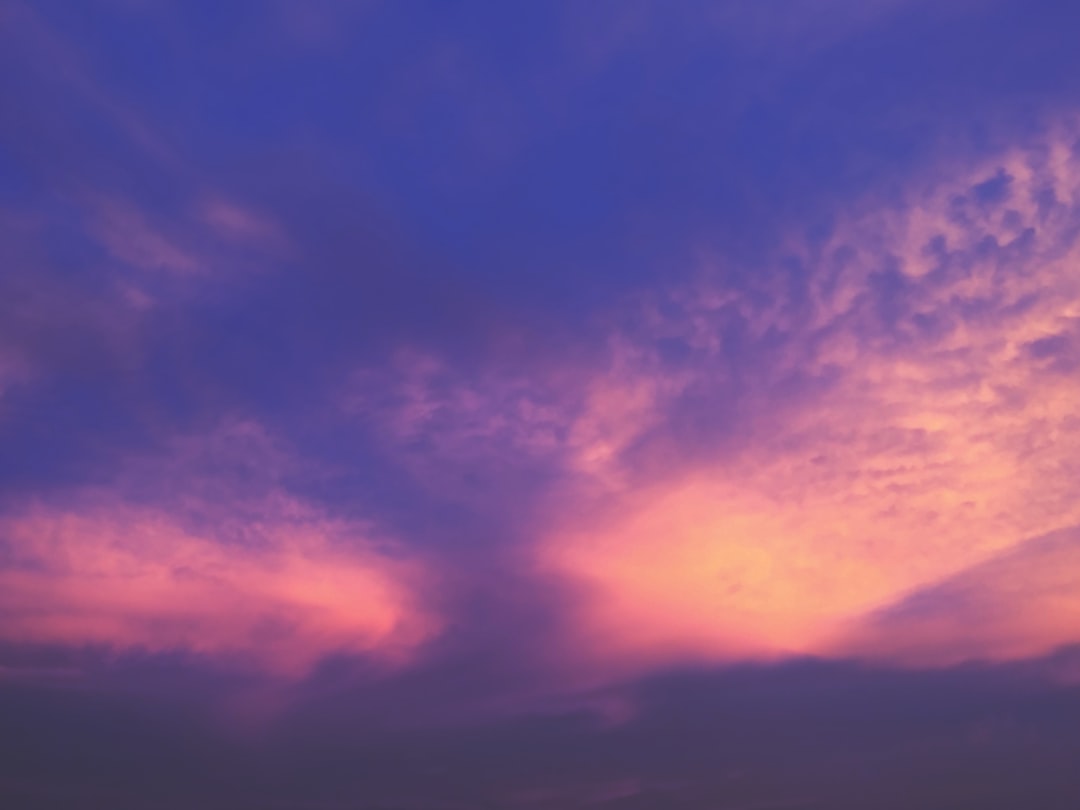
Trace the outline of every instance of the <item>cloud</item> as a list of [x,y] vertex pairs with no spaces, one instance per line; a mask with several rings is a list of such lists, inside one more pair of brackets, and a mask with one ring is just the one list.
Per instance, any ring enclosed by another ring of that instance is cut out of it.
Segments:
[[1080,636],[1080,597],[1075,586],[1080,564],[1080,530],[1071,529],[1023,542],[997,556],[938,583],[931,584],[868,617],[837,645],[837,651],[909,665],[947,666],[968,660],[1011,660],[1036,657],[1053,650],[1075,644]]
[[138,353],[136,336],[140,325],[138,308],[121,288],[99,284],[100,280],[90,268],[82,267],[81,285],[71,284],[70,268],[52,260],[58,246],[51,240],[56,222],[37,212],[18,213],[0,208],[0,242],[3,247],[6,271],[0,279],[0,396],[4,389],[37,383],[58,372],[71,372],[74,368],[89,374],[110,363],[126,364]]
[[[39,248],[61,235],[51,275],[91,279],[96,303],[86,328],[56,328],[84,316],[66,286],[0,350],[8,380],[56,367],[15,415],[57,437],[11,455],[4,473],[27,492],[58,471],[86,482],[101,456],[155,442],[158,421],[205,425],[214,410],[237,406],[349,468],[321,493],[316,522],[399,499],[416,523],[440,523],[438,537],[485,534],[505,567],[540,568],[536,591],[552,588],[552,574],[581,598],[563,606],[597,653],[651,659],[785,654],[821,650],[836,628],[1074,519],[1076,295],[1072,266],[1076,187],[1073,127],[1063,124],[979,164],[977,156],[1023,129],[984,102],[953,61],[1012,71],[1024,49],[1005,47],[1009,3],[941,25],[921,1],[788,3],[773,17],[748,1],[689,6],[669,28],[649,25],[663,10],[644,2],[618,14],[556,10],[534,18],[559,33],[531,48],[493,47],[491,17],[463,12],[431,26],[380,7],[359,32],[386,47],[287,56],[290,82],[273,70],[252,70],[260,27],[292,27],[305,42],[330,42],[353,17],[349,5],[279,3],[261,17],[242,11],[177,79],[196,98],[236,98],[237,105],[150,104],[150,84],[116,82],[130,56],[74,47],[60,22],[16,3],[3,31],[26,70],[13,102],[29,124],[6,131],[36,185],[53,186],[59,206],[27,198],[46,223]],[[203,511],[218,478],[203,474],[183,507],[105,495],[99,507],[48,506],[37,521],[76,519],[107,539],[121,520],[168,527],[182,543],[218,542],[220,530],[187,523],[183,510]],[[331,63],[365,77],[400,76],[352,88],[364,115],[343,115],[303,93]],[[1051,69],[1066,51],[1053,37],[1023,78],[1046,91],[1032,104],[1045,110],[1068,83]],[[193,41],[200,15],[164,7],[147,20],[158,43]],[[933,155],[931,167],[876,196],[850,177],[866,159],[877,182]],[[991,134],[940,146],[951,125],[937,103],[990,128]],[[765,257],[727,247],[742,226],[775,245]],[[246,276],[242,296],[211,284],[248,265],[271,271]],[[752,43],[729,58],[716,39],[745,34]],[[687,283],[687,243],[700,247],[700,278]],[[932,30],[920,71],[899,69]],[[814,234],[783,232],[812,207]],[[248,496],[238,507],[257,522],[269,507]],[[506,149],[486,150],[484,133],[505,130]],[[532,30],[512,13],[515,44]],[[747,66],[769,62],[767,82]],[[432,542],[397,531],[403,545]],[[462,524],[442,520],[447,501]],[[73,353],[54,367],[49,351]]]
[[111,259],[140,272],[174,274],[180,276],[205,275],[215,270],[219,274],[227,268],[235,270],[239,263],[236,249],[254,250],[271,263],[285,255],[287,241],[279,227],[269,219],[239,204],[220,197],[209,197],[194,207],[193,214],[173,217],[171,221],[152,222],[146,212],[122,198],[91,194],[85,202],[88,234],[103,247]]
[[[432,580],[426,570],[367,524],[332,518],[272,483],[290,461],[275,450],[260,428],[238,423],[198,440],[179,439],[158,459],[132,459],[111,481],[49,501],[25,502],[0,518],[0,640],[18,644],[104,647],[118,652],[183,653],[218,663],[233,664],[291,678],[306,676],[327,655],[360,655],[391,663],[405,661],[438,630],[439,622],[418,591]],[[254,478],[242,472],[248,466],[261,470]]]
[[[842,210],[826,237],[791,234],[754,275],[705,250],[696,281],[642,290],[597,319],[604,347],[573,359],[553,353],[530,365],[492,364],[479,373],[431,352],[404,351],[383,371],[354,376],[348,409],[373,421],[381,438],[429,487],[480,507],[500,485],[470,487],[467,476],[532,467],[546,470],[549,484],[518,497],[532,506],[515,511],[538,542],[534,562],[543,576],[559,575],[578,590],[566,606],[566,654],[576,660],[645,666],[680,660],[720,660],[826,653],[850,626],[913,591],[977,566],[1030,538],[1080,522],[1076,494],[1080,385],[1073,370],[1080,336],[1080,280],[1075,227],[1080,220],[1080,184],[1075,125],[1066,119],[990,159],[936,163],[890,197],[869,195]],[[1035,632],[1025,655],[1048,650]]]
[[311,520],[264,527],[259,548],[231,546],[212,537],[191,535],[153,510],[114,508],[82,513],[36,510],[4,521],[1,531],[10,550],[0,577],[1,636],[7,641],[42,645],[93,646],[158,653],[179,651],[212,659],[230,658],[286,676],[304,676],[327,654],[364,654],[400,658],[431,634],[433,623],[418,614],[409,582],[417,574],[408,566],[362,549],[366,539],[338,526]]
[[[747,290],[724,289],[714,278],[670,297],[670,316],[653,335],[672,334],[697,359],[682,382],[636,417],[636,443],[623,442],[607,461],[618,474],[612,491],[590,511],[578,505],[539,548],[542,565],[581,582],[578,653],[648,661],[804,654],[822,651],[844,623],[883,607],[910,590],[975,566],[1031,537],[1077,523],[1080,382],[1068,370],[1080,312],[1080,282],[1075,237],[1080,187],[1073,128],[1063,127],[982,167],[947,167],[911,185],[900,203],[873,203],[840,221],[828,241],[787,253],[804,275],[796,292],[782,272],[766,273]],[[678,425],[688,393],[699,399],[691,409],[724,408],[728,396],[740,401],[720,444],[710,438],[716,419],[703,430]],[[740,341],[740,361],[732,366],[723,349],[733,339]],[[1026,654],[1043,652],[1034,635]],[[620,410],[600,410],[618,425]]]
[[151,226],[137,209],[116,200],[101,200],[95,207],[94,221],[90,229],[113,258],[140,270],[151,271],[163,271],[181,274],[189,274],[200,270],[201,261],[179,246],[178,240],[173,240]]
[[202,220],[224,239],[232,242],[264,249],[281,248],[287,241],[280,226],[265,216],[235,202],[219,197],[213,197],[205,200],[199,207],[199,214]]
[[312,694],[253,736],[229,733],[207,716],[206,685],[190,681],[177,689],[175,671],[142,663],[91,681],[94,688],[74,690],[55,683],[0,682],[0,706],[10,736],[1,741],[0,786],[22,806],[47,808],[99,804],[123,810],[174,805],[301,810],[356,805],[381,809],[437,810],[468,807],[631,810],[642,808],[801,808],[827,810],[981,807],[1006,810],[1037,798],[1042,806],[1065,809],[1080,799],[1073,769],[1079,750],[1075,730],[1079,707],[1077,689],[1050,683],[1015,665],[928,672],[900,672],[841,663],[796,662],[780,666],[678,672],[629,683],[616,690],[638,706],[635,716],[613,726],[575,708],[541,714],[461,719],[451,724],[401,724],[400,715],[412,717],[408,701],[394,704],[400,720],[391,732],[371,717],[370,688]]
[[420,479],[447,493],[447,470],[496,473],[539,467],[559,468],[599,481],[616,474],[616,460],[638,437],[664,419],[662,405],[685,386],[685,375],[667,370],[624,339],[617,338],[596,356],[568,362],[565,356],[541,358],[529,364],[512,355],[507,361],[497,361],[472,374],[435,353],[404,347],[384,369],[362,369],[352,376],[343,408],[349,418],[363,417],[377,425],[380,440]]

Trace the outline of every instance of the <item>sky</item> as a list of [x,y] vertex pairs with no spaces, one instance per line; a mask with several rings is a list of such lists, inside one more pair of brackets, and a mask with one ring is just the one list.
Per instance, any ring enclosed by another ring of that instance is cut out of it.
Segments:
[[1080,270],[1080,5],[1059,0],[137,0],[0,0],[0,805],[28,810],[928,810],[1080,807]]

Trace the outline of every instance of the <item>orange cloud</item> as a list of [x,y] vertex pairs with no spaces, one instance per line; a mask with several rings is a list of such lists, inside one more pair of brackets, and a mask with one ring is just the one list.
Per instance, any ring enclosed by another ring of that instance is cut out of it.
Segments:
[[[771,336],[773,348],[738,393],[750,403],[737,426],[745,436],[712,464],[677,460],[635,470],[618,450],[605,454],[607,491],[601,506],[568,508],[537,552],[541,567],[579,582],[584,596],[575,618],[575,651],[610,661],[708,659],[826,652],[851,623],[903,598],[907,593],[981,564],[1031,537],[1080,524],[1080,375],[1073,366],[1080,343],[1080,247],[1072,227],[1080,210],[1080,167],[1065,128],[987,165],[915,182],[900,204],[875,204],[841,222],[828,245],[793,249],[808,274],[808,289],[789,293],[778,274],[762,274],[758,296],[743,295],[707,281],[669,296],[679,314],[651,326],[659,335],[675,334],[704,357],[688,380],[651,389],[662,392],[642,407],[639,392],[652,370],[645,362],[623,373],[624,403],[595,410],[598,420],[610,416],[622,436],[642,436],[684,389],[723,382],[724,326],[737,317],[753,339]],[[1052,632],[1030,631],[1031,644],[1009,647],[1028,652],[1080,636],[1073,611],[1038,617]],[[790,401],[780,400],[780,382],[796,373],[820,382]]]

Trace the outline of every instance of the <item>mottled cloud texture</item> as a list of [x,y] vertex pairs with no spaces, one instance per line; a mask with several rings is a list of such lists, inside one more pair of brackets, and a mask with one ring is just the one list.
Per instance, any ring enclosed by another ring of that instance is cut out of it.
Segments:
[[43,0],[0,0],[0,806],[21,808],[632,809],[1079,807],[1080,448],[1080,10],[1054,0],[723,0],[508,3],[113,0],[80,6]]
[[[1078,173],[1073,131],[1065,127],[974,169],[947,167],[911,184],[898,203],[868,202],[818,245],[796,245],[776,259],[799,269],[797,295],[789,278],[769,279],[754,298],[710,279],[673,293],[664,303],[669,311],[645,329],[682,342],[697,357],[674,380],[649,368],[649,348],[639,348],[646,363],[619,373],[624,392],[609,409],[607,433],[625,451],[610,516],[590,519],[580,528],[558,529],[542,553],[555,565],[587,579],[598,591],[585,620],[618,646],[669,646],[737,656],[742,652],[820,652],[841,629],[919,587],[944,579],[1045,534],[1080,524],[1076,503],[1079,378],[1076,373],[1080,279],[1076,240]],[[688,393],[702,397],[694,408],[722,407],[726,396],[744,399],[727,428],[731,434],[717,458],[682,464],[678,437],[647,435]],[[1078,640],[1072,609],[1062,604],[1062,615],[1042,617],[1056,632],[1039,635],[1044,649]],[[724,355],[732,331],[748,342],[757,363],[733,370]],[[610,442],[587,448],[585,458],[614,457]],[[1003,650],[988,638],[987,656]],[[625,425],[627,410],[634,413],[634,428]]]
[[[366,408],[351,401],[350,411],[381,420],[382,432],[425,480],[454,465],[511,466],[533,458],[558,467],[566,480],[545,498],[535,564],[579,583],[586,592],[571,621],[589,655],[737,658],[845,651],[844,635],[908,593],[960,574],[1042,535],[1079,525],[1075,464],[1080,436],[1076,342],[1080,337],[1080,260],[1076,240],[1080,175],[1072,125],[1052,125],[1028,142],[977,163],[946,162],[912,179],[892,199],[866,195],[840,215],[824,239],[787,238],[752,278],[727,269],[725,257],[705,250],[692,281],[631,297],[594,363],[522,373],[508,369],[479,378],[458,376],[437,356],[400,352],[389,376],[366,381]],[[1025,653],[1039,653],[1079,640],[1070,605],[1064,606]],[[985,637],[985,650],[962,645],[965,656],[998,656],[1007,646]],[[889,647],[884,637],[871,643],[876,652]]]

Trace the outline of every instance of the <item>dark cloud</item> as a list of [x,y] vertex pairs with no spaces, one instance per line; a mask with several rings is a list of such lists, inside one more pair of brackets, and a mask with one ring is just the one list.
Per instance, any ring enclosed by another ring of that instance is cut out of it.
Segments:
[[[1080,798],[1072,769],[1080,743],[1075,732],[1080,712],[1075,686],[1054,686],[1039,676],[1039,667],[964,668],[933,673],[903,673],[811,661],[778,667],[673,674],[622,687],[610,696],[630,701],[634,711],[619,719],[607,719],[586,707],[412,726],[409,702],[392,704],[405,719],[395,731],[372,719],[375,701],[387,699],[376,684],[361,692],[317,695],[256,731],[208,708],[207,688],[172,690],[169,663],[130,663],[78,689],[7,682],[0,691],[7,728],[0,777],[6,794],[28,808],[102,807],[316,808],[356,806],[421,810],[448,807],[604,808],[797,808],[924,807],[934,810],[965,806],[1007,808],[1037,800],[1043,807],[1066,810]],[[237,684],[232,700],[242,699],[244,684]]]

